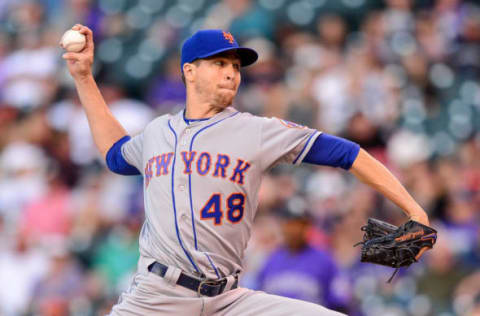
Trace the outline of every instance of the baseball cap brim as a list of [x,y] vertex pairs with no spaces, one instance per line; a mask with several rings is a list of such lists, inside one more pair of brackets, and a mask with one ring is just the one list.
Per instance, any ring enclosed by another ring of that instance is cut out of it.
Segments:
[[250,48],[244,47],[226,47],[228,48],[223,48],[209,53],[204,55],[198,56],[198,58],[204,58],[211,57],[218,54],[228,51],[235,51],[238,55],[240,59],[241,64],[242,68],[250,65],[256,62],[258,58],[258,55],[256,51]]

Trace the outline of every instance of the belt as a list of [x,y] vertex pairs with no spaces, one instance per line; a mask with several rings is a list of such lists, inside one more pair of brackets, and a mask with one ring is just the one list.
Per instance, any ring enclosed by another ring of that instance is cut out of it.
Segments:
[[[182,286],[198,293],[198,294],[211,297],[216,296],[224,292],[227,283],[227,279],[225,278],[218,280],[202,280],[192,277],[181,272],[176,284]],[[160,276],[164,277],[169,267],[157,262],[155,262],[148,266],[148,271]],[[235,289],[238,285],[238,276],[235,276],[235,280],[233,284],[230,289]]]

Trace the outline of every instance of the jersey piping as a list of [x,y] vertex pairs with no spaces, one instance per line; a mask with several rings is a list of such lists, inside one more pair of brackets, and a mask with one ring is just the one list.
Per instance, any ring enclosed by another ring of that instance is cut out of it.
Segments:
[[210,257],[205,251],[204,253],[211,265],[213,267],[216,274],[219,279],[221,278],[217,268],[216,267]]
[[298,159],[302,156],[305,150],[309,145],[310,141],[312,140],[313,136],[322,134],[317,131],[316,131],[312,133],[305,144],[301,151],[295,159],[292,164],[296,164]]
[[172,200],[174,213],[175,225],[176,232],[179,243],[187,257],[195,269],[198,273],[201,273],[188,252],[183,245],[178,226],[177,219],[176,207],[174,189],[175,188],[174,184],[175,164],[176,160],[177,144],[177,136],[174,130],[171,125],[169,119],[168,124],[169,128],[172,132],[175,138],[175,148],[173,160],[172,165],[171,182],[171,186]]

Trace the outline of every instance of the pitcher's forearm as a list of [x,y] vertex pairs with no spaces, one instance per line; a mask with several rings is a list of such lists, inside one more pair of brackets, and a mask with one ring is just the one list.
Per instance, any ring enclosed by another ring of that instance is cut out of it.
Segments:
[[92,75],[84,78],[76,78],[75,83],[80,100],[87,116],[91,132],[95,143],[103,158],[105,158],[108,151],[114,143],[127,134],[125,130],[112,114],[105,102]]
[[399,181],[386,167],[362,149],[361,149],[357,158],[354,162],[350,170],[360,181],[369,185],[381,193],[399,207],[412,219],[421,222],[422,224],[429,225],[428,216],[419,204],[416,202]]

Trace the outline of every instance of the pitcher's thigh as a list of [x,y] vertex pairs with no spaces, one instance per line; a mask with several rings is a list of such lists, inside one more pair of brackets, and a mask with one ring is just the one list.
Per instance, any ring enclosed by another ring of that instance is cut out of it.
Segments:
[[149,316],[176,315],[186,315],[184,316],[200,315],[202,310],[203,304],[201,298],[195,297],[186,297],[182,295],[187,290],[177,285],[173,287],[167,285],[165,281],[156,276],[141,276],[138,278],[139,282],[133,285],[127,292],[122,294],[117,304],[112,309],[110,316],[122,316],[145,315]]
[[305,316],[315,315],[344,316],[344,314],[328,309],[320,305],[304,301],[265,293],[265,292],[249,290],[250,291],[234,302],[225,310],[216,315],[239,315],[245,316],[249,315],[262,316],[290,316],[294,315]]

